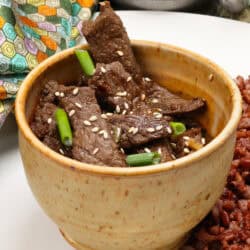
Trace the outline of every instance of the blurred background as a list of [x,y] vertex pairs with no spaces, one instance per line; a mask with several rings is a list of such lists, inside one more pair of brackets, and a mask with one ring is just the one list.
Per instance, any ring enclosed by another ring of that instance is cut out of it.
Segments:
[[170,10],[191,12],[211,15],[224,17],[232,19],[250,22],[250,0],[135,0],[111,0],[112,5],[115,9],[130,10],[134,9],[165,10]]

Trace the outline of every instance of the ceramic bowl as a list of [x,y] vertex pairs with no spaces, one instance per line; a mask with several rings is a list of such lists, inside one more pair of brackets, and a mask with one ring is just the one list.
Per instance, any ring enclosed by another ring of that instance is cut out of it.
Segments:
[[214,138],[207,146],[192,154],[174,161],[152,166],[132,168],[119,168],[105,167],[82,163],[63,156],[51,150],[38,140],[29,127],[29,120],[39,97],[39,93],[44,83],[51,79],[56,80],[61,83],[70,82],[77,79],[82,72],[74,53],[74,48],[66,50],[53,56],[42,63],[26,77],[19,91],[16,101],[16,117],[19,128],[19,145],[25,171],[30,186],[38,202],[45,212],[58,226],[67,240],[78,250],[130,250],[177,249],[186,237],[189,231],[203,219],[211,209],[222,192],[230,166],[233,154],[237,125],[241,115],[241,98],[238,90],[232,79],[219,67],[205,58],[183,49],[168,45],[143,41],[133,41],[133,50],[146,76],[153,78],[163,86],[173,91],[196,97],[203,97],[207,102],[207,111],[199,118],[202,124]]

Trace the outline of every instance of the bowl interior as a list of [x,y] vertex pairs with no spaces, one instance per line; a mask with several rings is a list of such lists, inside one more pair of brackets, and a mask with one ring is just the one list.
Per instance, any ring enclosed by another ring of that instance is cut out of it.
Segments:
[[[149,43],[143,43],[137,42],[133,44],[133,49],[137,59],[142,68],[145,75],[150,77],[163,86],[181,95],[193,97],[203,97],[207,102],[207,107],[206,112],[199,116],[199,120],[207,130],[210,136],[214,137],[220,133],[229,120],[232,113],[233,106],[232,97],[232,91],[229,87],[228,82],[228,77],[225,77],[224,72],[207,60],[189,52],[171,46]],[[30,120],[35,106],[38,100],[41,89],[48,80],[55,80],[61,83],[69,84],[76,81],[82,73],[80,66],[74,54],[73,48],[66,53],[61,53],[54,57],[53,62],[41,67],[39,73],[32,76],[31,87],[27,94],[25,111],[27,120]]]

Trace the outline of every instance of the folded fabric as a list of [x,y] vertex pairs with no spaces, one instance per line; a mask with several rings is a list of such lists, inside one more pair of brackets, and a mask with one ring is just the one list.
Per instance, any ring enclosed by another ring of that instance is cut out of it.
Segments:
[[48,57],[64,49],[83,43],[83,37],[81,33],[82,22],[89,19],[95,9],[97,2],[96,0],[0,0],[0,128],[11,110],[19,87],[26,74],[38,65],[42,61]]

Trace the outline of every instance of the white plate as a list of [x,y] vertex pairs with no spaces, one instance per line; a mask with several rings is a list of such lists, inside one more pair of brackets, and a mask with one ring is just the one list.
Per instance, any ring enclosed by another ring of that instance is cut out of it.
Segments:
[[[131,38],[158,41],[177,45],[197,52],[215,61],[230,73],[234,78],[238,73],[246,77],[250,72],[250,25],[245,23],[236,22],[223,19],[199,15],[163,12],[119,12],[123,20]],[[72,250],[72,248],[66,244],[60,235],[57,228],[46,216],[37,204],[27,184],[18,150],[17,141],[17,133],[15,123],[13,117],[10,117],[0,132],[0,242],[0,249],[5,250]]]

